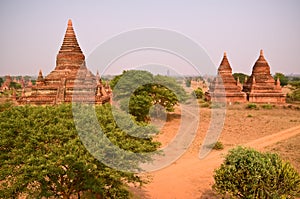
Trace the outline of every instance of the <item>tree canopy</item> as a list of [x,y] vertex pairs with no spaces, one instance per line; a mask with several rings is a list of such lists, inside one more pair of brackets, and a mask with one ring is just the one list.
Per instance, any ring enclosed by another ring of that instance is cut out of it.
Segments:
[[0,85],[1,87],[4,82],[3,78],[0,77]]
[[239,77],[240,84],[241,82],[242,84],[245,83],[245,79],[248,78],[249,78],[249,76],[243,73],[233,73],[233,77],[234,77],[236,81]]
[[[0,114],[0,127],[1,131],[0,138],[0,198],[15,198],[21,195],[30,198],[37,198],[53,196],[63,198],[78,197],[94,198],[96,194],[102,198],[129,198],[127,183],[133,183],[140,186],[144,181],[139,176],[133,173],[117,170],[109,167],[99,161],[89,153],[83,144],[74,125],[74,123],[71,105],[60,105],[58,106],[21,106],[19,107],[7,106],[2,107]],[[151,137],[144,139],[139,139],[129,135],[121,130],[114,121],[111,111],[111,105],[95,106],[96,115],[100,125],[106,135],[112,142],[126,150],[134,152],[150,152],[155,151],[160,144],[153,141]],[[133,133],[140,133],[145,134],[147,130],[155,132],[155,128],[148,128],[132,129]],[[137,162],[133,161],[125,161],[128,167],[138,168]],[[90,118],[86,117],[84,122],[88,124]],[[101,146],[95,146],[101,153]],[[90,136],[91,132],[85,132]]]
[[10,82],[9,88],[10,86],[10,88],[21,89],[22,88],[21,84],[14,82]]
[[288,81],[288,77],[287,77],[282,73],[275,73],[274,78],[276,81],[279,77],[280,83],[280,85],[283,86],[287,85],[289,80]]
[[116,76],[111,82],[111,86],[113,89],[114,99],[119,100],[121,105],[121,108],[126,111],[135,116],[138,121],[147,121],[149,118],[149,114],[150,108],[154,105],[158,104],[165,108],[165,110],[169,112],[174,111],[174,106],[181,102],[185,101],[187,99],[187,95],[183,88],[177,83],[175,79],[170,77],[159,75],[154,76],[150,72],[144,71],[134,70],[129,71],[124,71],[122,75]]

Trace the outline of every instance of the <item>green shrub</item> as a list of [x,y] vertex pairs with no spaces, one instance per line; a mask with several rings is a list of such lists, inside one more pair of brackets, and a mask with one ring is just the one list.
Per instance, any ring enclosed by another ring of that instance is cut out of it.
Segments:
[[12,102],[8,101],[5,102],[1,103],[0,104],[0,112],[4,111],[12,107],[13,107],[13,106]]
[[263,104],[261,107],[264,109],[272,109],[274,106],[270,104]]
[[207,148],[216,150],[220,150],[224,149],[224,146],[222,142],[219,141],[206,145]]
[[242,147],[238,147],[229,151],[228,155],[225,158],[225,160],[219,169],[215,170],[214,176],[215,184],[213,185],[213,189],[223,196],[229,195],[234,198],[294,198],[300,196],[300,176],[290,163],[282,161],[277,154],[259,152],[252,149]]
[[287,102],[300,102],[300,88],[296,88],[298,89],[294,89],[291,93],[287,94]]
[[204,97],[204,93],[202,89],[198,87],[196,90],[194,90],[192,94],[196,96],[197,99],[202,99]]
[[201,107],[210,107],[210,104],[207,102],[203,102],[205,103],[201,103],[200,106]]
[[214,143],[212,148],[216,150],[220,150],[224,149],[224,146],[222,142],[218,141],[215,143]]
[[258,109],[257,105],[254,103],[250,103],[248,104],[247,104],[246,108],[249,109]]

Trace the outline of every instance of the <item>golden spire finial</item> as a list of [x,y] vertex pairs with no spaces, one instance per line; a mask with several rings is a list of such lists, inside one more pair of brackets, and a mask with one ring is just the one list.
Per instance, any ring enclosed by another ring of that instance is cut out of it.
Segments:
[[227,55],[226,51],[224,51],[224,57],[228,56]]

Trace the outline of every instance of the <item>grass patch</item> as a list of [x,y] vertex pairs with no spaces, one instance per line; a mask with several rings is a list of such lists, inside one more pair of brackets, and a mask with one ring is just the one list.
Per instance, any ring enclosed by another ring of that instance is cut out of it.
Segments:
[[207,102],[203,102],[205,103],[200,103],[200,107],[210,107],[210,104]]
[[274,106],[270,104],[264,104],[260,106],[264,109],[269,109],[269,110],[273,108]]
[[210,105],[210,108],[215,109],[220,108],[224,108],[226,105],[223,103],[215,103],[217,102],[213,103]]
[[256,109],[257,111],[258,107],[255,103],[250,103],[246,105],[246,109]]

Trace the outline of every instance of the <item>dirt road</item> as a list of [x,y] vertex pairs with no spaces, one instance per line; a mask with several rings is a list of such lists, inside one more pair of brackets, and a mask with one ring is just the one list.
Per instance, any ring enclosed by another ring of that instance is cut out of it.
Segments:
[[[201,160],[197,156],[195,153],[187,153],[170,166],[158,171],[151,173],[152,179],[151,183],[147,185],[141,190],[137,189],[134,191],[138,198],[165,199],[179,199],[186,198],[184,199],[207,198],[217,198],[211,190],[211,186],[213,183],[213,171],[220,166],[223,160],[224,154],[226,154],[228,150],[232,148],[232,147],[227,147],[221,151],[212,151],[208,156]],[[255,148],[260,150],[267,146],[274,144],[280,141],[285,140],[298,134],[300,134],[300,125],[277,133],[253,140],[243,145]]]

